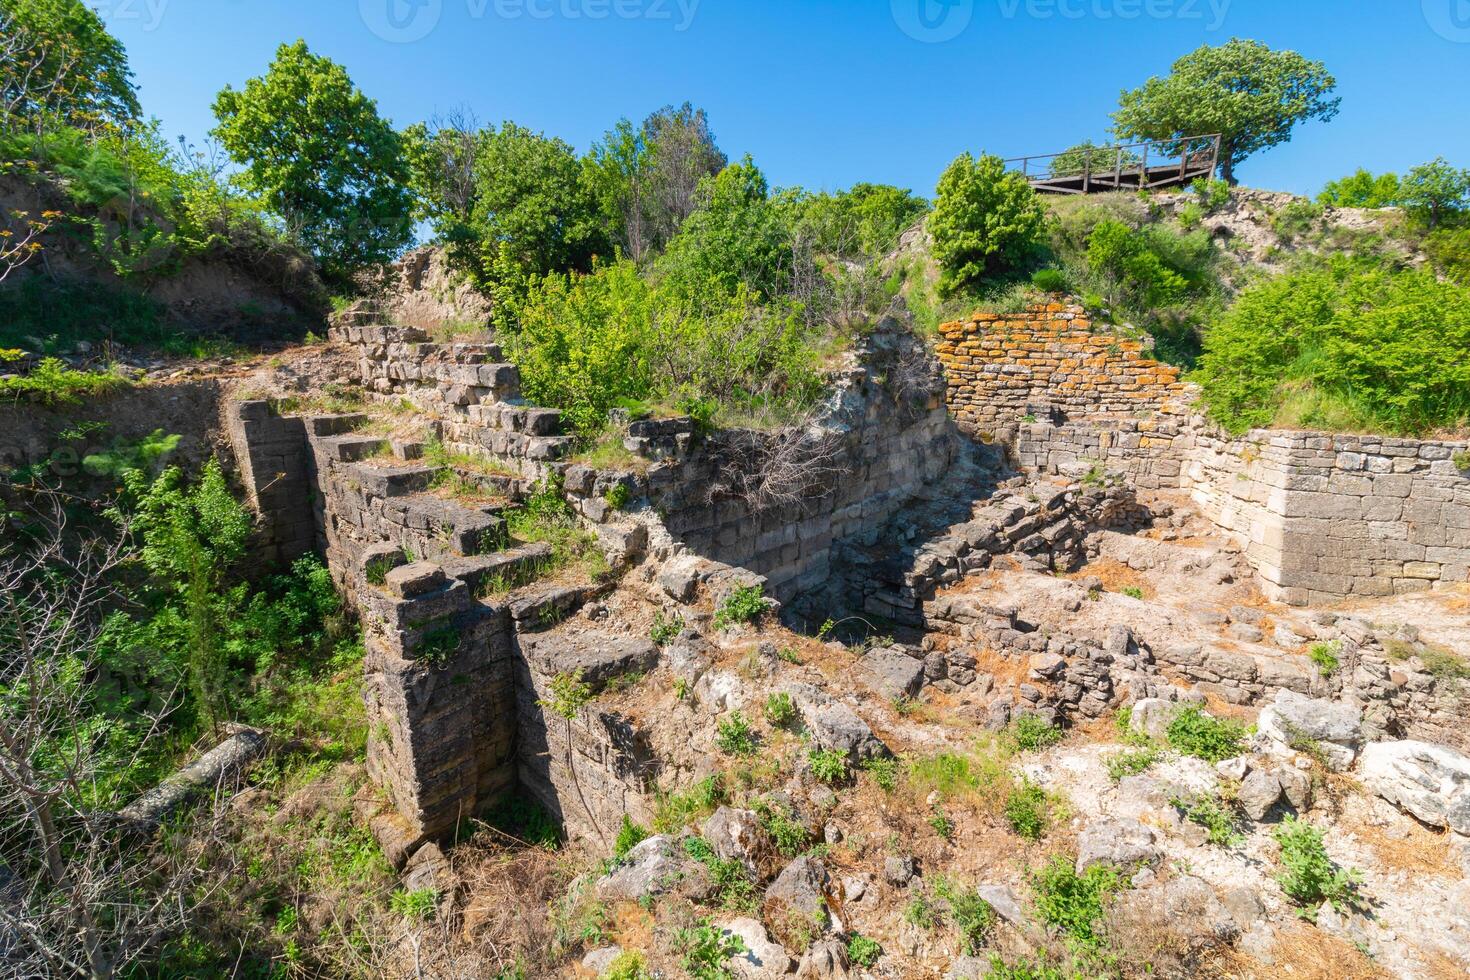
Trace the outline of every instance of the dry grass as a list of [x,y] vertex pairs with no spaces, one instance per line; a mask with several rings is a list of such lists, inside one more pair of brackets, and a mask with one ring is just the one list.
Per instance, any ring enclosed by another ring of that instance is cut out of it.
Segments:
[[1121,594],[1130,589],[1135,589],[1141,592],[1143,600],[1152,599],[1157,591],[1145,576],[1123,563],[1111,558],[1104,557],[1095,560],[1065,577],[1074,580],[1090,577],[1096,577],[1101,580],[1103,589],[1108,592]]
[[1201,968],[1198,977],[1227,980],[1386,980],[1390,975],[1350,943],[1303,924],[1293,924],[1279,931],[1274,950],[1276,963],[1267,965],[1233,948],[1220,947]]
[[1452,855],[1449,832],[1429,829],[1415,822],[1410,825],[1407,834],[1400,838],[1390,837],[1382,827],[1359,821],[1346,828],[1371,848],[1382,867],[1415,875],[1427,874],[1456,879],[1462,878],[1462,872]]

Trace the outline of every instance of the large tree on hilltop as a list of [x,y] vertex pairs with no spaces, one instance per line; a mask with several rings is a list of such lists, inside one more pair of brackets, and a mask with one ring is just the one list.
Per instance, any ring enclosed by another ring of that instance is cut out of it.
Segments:
[[245,167],[238,179],[247,189],[262,196],[319,259],[326,274],[340,280],[358,268],[390,259],[411,239],[412,196],[409,189],[410,176],[399,134],[378,114],[376,103],[357,89],[343,67],[309,51],[304,40],[281,46],[265,77],[249,79],[242,91],[227,87],[215,100],[214,111],[220,123],[213,133],[231,156]]
[[1205,45],[1174,62],[1169,76],[1151,78],[1140,88],[1122,93],[1119,109],[1113,115],[1115,133],[1121,138],[1162,140],[1219,133],[1222,137],[1220,165],[1221,177],[1233,185],[1238,164],[1254,153],[1289,141],[1296,125],[1311,119],[1330,120],[1337,114],[1341,100],[1330,96],[1337,84],[1322,62],[1309,60],[1295,51],[1275,51],[1259,41],[1235,39],[1216,47]]
[[7,118],[4,124],[50,116],[88,128],[101,124],[120,125],[137,118],[141,113],[125,49],[108,31],[98,14],[79,0],[0,0],[0,106]]

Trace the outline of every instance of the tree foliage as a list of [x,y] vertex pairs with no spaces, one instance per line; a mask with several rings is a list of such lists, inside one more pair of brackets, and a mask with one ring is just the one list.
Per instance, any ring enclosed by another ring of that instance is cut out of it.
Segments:
[[976,158],[966,153],[955,160],[940,178],[929,228],[934,240],[934,254],[941,267],[941,290],[950,293],[994,275],[1022,267],[1044,241],[1047,214],[1023,175],[1007,170],[1001,158],[987,154]]
[[1327,183],[1317,198],[1318,203],[1332,207],[1379,208],[1395,206],[1400,203],[1402,190],[1400,177],[1393,173],[1374,174],[1364,168],[1360,168],[1352,174]]
[[48,117],[91,129],[106,123],[116,127],[138,118],[141,113],[125,49],[108,31],[99,14],[79,0],[0,0],[0,105],[12,119],[35,126]]
[[910,227],[929,210],[928,202],[908,190],[888,185],[858,183],[848,190],[833,193],[823,192],[815,194],[794,193],[789,202],[796,234],[806,238],[818,253],[842,259],[859,260],[880,257],[895,247],[901,233]]
[[1470,208],[1470,169],[1455,168],[1442,157],[1413,169],[1401,180],[1400,201],[1407,211],[1432,230],[1460,219]]
[[265,76],[250,79],[240,91],[227,86],[217,97],[213,108],[219,123],[213,134],[244,169],[238,179],[251,192],[260,195],[321,262],[326,274],[340,280],[360,267],[390,259],[411,239],[409,173],[400,136],[377,112],[376,103],[356,88],[342,65],[310,52],[304,41],[282,45]]
[[1275,51],[1259,41],[1234,38],[1220,46],[1205,45],[1175,61],[1168,76],[1150,78],[1142,87],[1124,92],[1113,118],[1115,131],[1120,137],[1166,141],[1182,137],[1221,134],[1221,176],[1233,185],[1237,166],[1255,153],[1289,141],[1295,126],[1312,119],[1330,121],[1338,111],[1341,99],[1331,97],[1337,82],[1321,62],[1309,60],[1295,51]]

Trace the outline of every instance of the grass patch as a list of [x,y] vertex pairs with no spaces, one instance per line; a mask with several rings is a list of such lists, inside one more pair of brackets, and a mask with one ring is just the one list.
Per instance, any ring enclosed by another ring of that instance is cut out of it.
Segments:
[[1077,874],[1072,861],[1061,855],[1055,855],[1047,865],[1030,875],[1036,910],[1043,922],[1060,930],[1071,942],[1084,949],[1097,950],[1103,946],[1104,938],[1100,926],[1109,898],[1126,887],[1124,880],[1116,869],[1106,864],[1094,864],[1081,875]]

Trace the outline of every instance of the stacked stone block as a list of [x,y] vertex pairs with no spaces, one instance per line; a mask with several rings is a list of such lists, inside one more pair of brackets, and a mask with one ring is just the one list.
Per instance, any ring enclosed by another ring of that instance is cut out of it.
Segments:
[[233,448],[247,500],[257,516],[255,538],[252,549],[255,559],[266,565],[288,563],[314,550],[317,538],[310,502],[309,469],[305,451],[305,429],[303,419],[277,416],[265,400],[231,403],[225,410],[226,430]]

